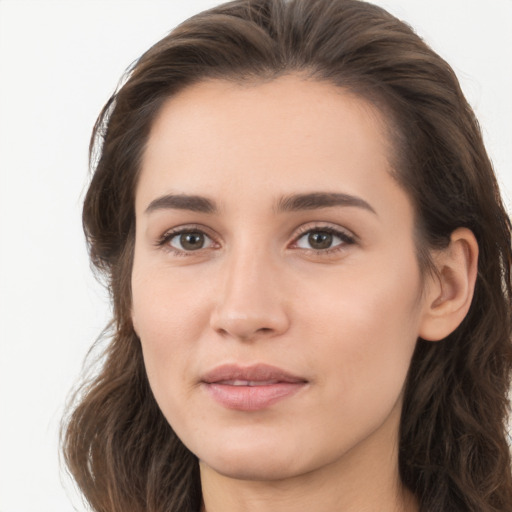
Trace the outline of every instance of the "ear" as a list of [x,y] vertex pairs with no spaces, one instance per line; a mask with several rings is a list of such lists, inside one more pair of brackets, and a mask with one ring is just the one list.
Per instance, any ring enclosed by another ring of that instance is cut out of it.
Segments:
[[452,333],[461,323],[469,310],[473,296],[477,274],[478,262],[478,244],[472,231],[466,228],[459,228],[452,233],[450,243],[447,248],[434,253],[434,263],[438,274],[429,278],[426,287],[419,336],[425,340],[438,341]]

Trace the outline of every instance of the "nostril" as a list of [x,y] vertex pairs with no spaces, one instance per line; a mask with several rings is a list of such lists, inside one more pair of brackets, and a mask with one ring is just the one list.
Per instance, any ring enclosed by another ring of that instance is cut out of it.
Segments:
[[259,327],[252,322],[245,321],[243,322],[239,321],[237,322],[224,322],[223,326],[214,327],[215,331],[223,338],[229,337],[233,337],[243,341],[250,341],[262,338],[271,337],[277,333],[277,329],[270,327]]
[[221,303],[212,309],[210,319],[210,327],[220,336],[224,338],[231,337],[246,341],[252,341],[253,339],[272,338],[287,331],[289,324],[289,316],[278,300],[271,300],[267,297],[256,300],[253,294],[250,301],[245,297],[233,294],[223,299]]

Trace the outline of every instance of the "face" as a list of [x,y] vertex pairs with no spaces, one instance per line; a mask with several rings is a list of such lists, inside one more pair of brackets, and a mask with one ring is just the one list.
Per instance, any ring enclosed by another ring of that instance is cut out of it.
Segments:
[[183,442],[206,466],[222,474],[247,479],[276,479],[341,465],[352,455],[365,453],[372,462],[396,445],[402,390],[422,321],[422,283],[415,251],[413,209],[407,196],[391,175],[389,145],[381,118],[367,103],[331,85],[289,76],[265,83],[240,85],[217,80],[194,85],[168,100],[154,123],[145,153],[136,194],[136,241],[132,279],[133,299],[132,318],[141,342],[149,381],[162,412]]

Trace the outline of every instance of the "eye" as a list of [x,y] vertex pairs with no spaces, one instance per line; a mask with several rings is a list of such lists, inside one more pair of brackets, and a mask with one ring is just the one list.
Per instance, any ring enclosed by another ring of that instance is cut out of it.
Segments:
[[182,230],[184,231],[170,233],[166,235],[162,241],[162,245],[166,244],[179,252],[191,252],[212,247],[214,244],[213,240],[206,234],[198,230]]
[[342,246],[346,244],[353,244],[356,240],[351,236],[346,233],[330,228],[319,228],[317,229],[310,229],[299,237],[296,242],[296,246],[302,249],[318,251],[328,251]]

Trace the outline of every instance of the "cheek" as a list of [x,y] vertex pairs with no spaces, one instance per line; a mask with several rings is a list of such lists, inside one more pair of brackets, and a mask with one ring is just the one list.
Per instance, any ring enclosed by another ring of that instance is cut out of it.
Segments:
[[[316,299],[309,309],[307,324],[315,326],[310,337],[319,341],[311,353],[312,367],[324,367],[326,384],[332,386],[331,393],[340,395],[340,400],[348,400],[354,403],[371,398],[372,402],[396,400],[403,387],[417,339],[421,312],[418,299],[421,288],[420,274],[414,259],[408,264],[402,260],[402,265],[368,266],[361,272],[348,272],[338,284],[329,284],[329,292]],[[328,375],[336,375],[335,379],[328,381]]]
[[150,383],[156,398],[163,397],[168,401],[174,394],[168,392],[168,387],[173,387],[173,383],[184,382],[184,369],[193,365],[195,348],[198,340],[202,337],[207,317],[205,305],[207,301],[206,290],[192,283],[198,283],[195,279],[186,279],[182,282],[160,268],[153,271],[150,267],[134,264],[132,279],[132,316],[135,329],[141,341],[146,369]]
[[166,342],[165,344],[171,343],[175,340],[182,339],[190,336],[190,331],[200,327],[204,316],[198,313],[202,310],[206,311],[206,305],[210,299],[211,289],[203,284],[207,282],[198,270],[191,267],[176,271],[158,260],[155,264],[148,258],[136,254],[132,274],[132,317],[139,335],[150,340]]

